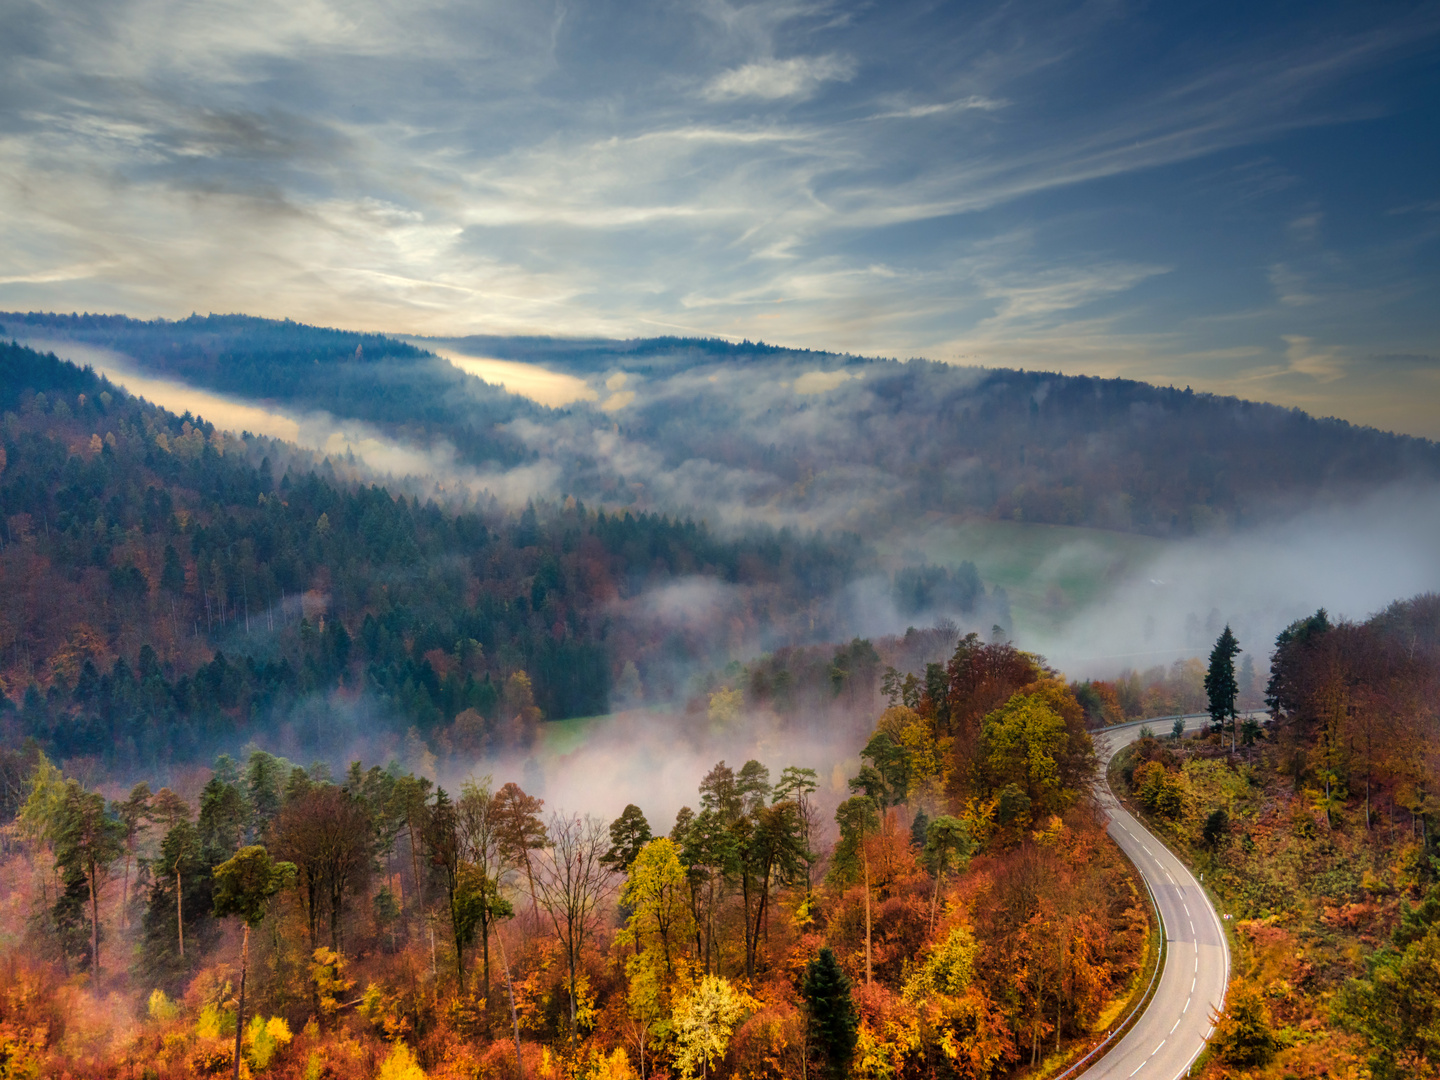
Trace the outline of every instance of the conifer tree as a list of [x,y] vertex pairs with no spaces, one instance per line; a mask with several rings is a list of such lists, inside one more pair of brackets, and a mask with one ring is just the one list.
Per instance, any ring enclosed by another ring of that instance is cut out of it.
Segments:
[[838,1078],[848,1075],[848,1067],[857,1042],[858,1017],[851,993],[851,984],[830,948],[824,947],[807,965],[801,988],[806,1003],[811,1037],[816,1041],[826,1061],[831,1075]]
[[1227,622],[1212,651],[1204,684],[1208,699],[1208,711],[1215,729],[1223,733],[1227,720],[1231,730],[1231,753],[1235,750],[1238,687],[1235,670],[1235,656],[1242,651]]

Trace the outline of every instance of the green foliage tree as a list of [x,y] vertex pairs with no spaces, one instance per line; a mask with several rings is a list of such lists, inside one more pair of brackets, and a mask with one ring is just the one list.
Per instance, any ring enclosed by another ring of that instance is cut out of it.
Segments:
[[933,929],[938,912],[938,901],[946,872],[963,870],[979,845],[970,835],[969,825],[965,821],[950,815],[940,815],[928,824],[925,831],[925,841],[921,853],[921,861],[935,878],[930,924]]
[[92,975],[98,979],[100,974],[100,939],[99,896],[113,866],[124,850],[125,824],[107,810],[104,798],[97,793],[86,791],[77,781],[68,780],[66,786],[55,837],[55,862],[67,884],[81,881],[88,891],[91,946],[90,955]]
[[853,1000],[850,981],[830,948],[824,946],[807,965],[801,984],[801,993],[805,1003],[810,1038],[816,1045],[832,1077],[839,1078],[847,1076],[858,1038],[859,1016]]
[[870,869],[866,838],[877,830],[879,823],[879,813],[875,800],[868,795],[858,794],[846,800],[837,808],[836,819],[840,829],[840,841],[833,856],[831,874],[840,882],[854,881],[858,873],[864,889],[866,985],[870,986],[873,980],[872,957],[872,926]]
[[652,839],[651,831],[643,812],[634,804],[627,804],[620,816],[609,825],[611,845],[604,857],[604,864],[619,873],[625,873],[641,851]]
[[1228,1065],[1244,1068],[1263,1066],[1272,1058],[1277,1047],[1270,1016],[1259,988],[1249,983],[1240,983],[1230,989],[1223,1014],[1216,1017],[1214,1031],[1211,1037],[1211,1047],[1220,1061]]
[[241,975],[237,1001],[236,1031],[234,1053],[234,1078],[239,1080],[240,1075],[249,939],[250,931],[264,919],[273,897],[293,881],[296,871],[294,863],[274,861],[263,846],[253,845],[241,849],[230,859],[214,868],[214,912],[218,918],[236,914],[242,921]]
[[142,781],[134,786],[126,799],[113,805],[112,810],[124,827],[123,841],[125,864],[122,880],[121,921],[124,927],[128,922],[130,869],[136,855],[141,833],[150,815],[151,790],[148,783]]
[[1235,670],[1235,657],[1242,651],[1230,627],[1227,622],[1212,651],[1204,683],[1208,701],[1208,710],[1214,730],[1222,731],[1228,723],[1231,731],[1231,754],[1235,752],[1237,741],[1236,719],[1238,715],[1236,705],[1239,690]]
[[1016,694],[1001,708],[985,717],[981,732],[983,764],[993,790],[1013,783],[1028,796],[1034,816],[1056,812],[1073,800],[1075,793],[1064,787],[1059,760],[1068,747],[1069,737],[1064,720],[1040,695]]

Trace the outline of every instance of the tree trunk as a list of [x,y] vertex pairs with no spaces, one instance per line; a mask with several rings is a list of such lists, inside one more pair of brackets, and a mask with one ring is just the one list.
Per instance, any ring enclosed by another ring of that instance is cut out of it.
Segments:
[[127,848],[124,873],[122,880],[122,892],[121,925],[122,929],[128,929],[128,879],[132,854]]
[[[454,936],[456,953],[457,975],[460,992],[463,997],[465,989],[465,981],[463,963],[463,952],[460,933],[457,927]],[[456,926],[453,897],[451,902],[452,920],[452,926]]]
[[872,934],[871,911],[870,880],[868,865],[868,854],[864,847],[864,840],[863,835],[861,839],[862,853],[862,862],[864,870],[865,904],[866,934],[865,945],[866,983],[867,987],[872,986]]
[[412,867],[412,881],[414,885],[416,910],[422,909],[424,901],[423,890],[418,869],[418,855],[415,840],[415,835],[413,817],[407,815],[407,827],[409,836]]
[[487,1001],[487,1012],[490,984],[490,967],[488,946],[489,942],[489,915],[481,920],[482,936],[482,975],[484,995]]
[[248,942],[250,927],[247,921],[243,926],[240,986],[238,995],[234,1057],[234,1080],[240,1080],[242,1044],[244,1028],[244,1014],[246,979],[248,962]]
[[175,867],[176,873],[177,893],[176,897],[177,919],[177,935],[179,956],[182,961],[184,957],[182,880],[178,858]]
[[92,864],[89,875],[90,898],[92,909],[92,983],[97,985],[100,975],[100,965],[98,951],[98,900],[96,886],[96,878],[97,868]]
[[[512,1015],[512,1021],[517,1059],[517,1080],[523,1080],[523,1063],[521,1049],[520,1028],[508,963],[508,959],[504,946],[502,937],[497,933],[497,939],[501,952],[506,984]],[[642,1052],[642,1080],[643,1080],[643,1050]]]

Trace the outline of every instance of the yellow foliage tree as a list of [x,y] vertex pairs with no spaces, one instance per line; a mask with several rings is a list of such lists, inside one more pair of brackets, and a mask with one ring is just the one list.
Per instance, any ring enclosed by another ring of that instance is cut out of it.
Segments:
[[672,1024],[676,1046],[674,1058],[677,1067],[683,1076],[708,1075],[708,1068],[723,1059],[735,1028],[744,1016],[754,1008],[756,1002],[721,976],[706,974],[676,1006],[672,1015]]

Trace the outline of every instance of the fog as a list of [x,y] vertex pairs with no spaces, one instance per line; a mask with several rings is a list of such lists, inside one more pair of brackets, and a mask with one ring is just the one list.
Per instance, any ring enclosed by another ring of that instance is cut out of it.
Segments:
[[[1285,494],[1289,505],[1242,526],[1219,515],[1195,536],[1145,538],[1124,530],[1005,522],[958,507],[924,512],[919,487],[962,485],[984,467],[974,455],[936,456],[925,430],[964,429],[971,393],[985,373],[926,368],[897,390],[894,364],[786,354],[729,362],[650,355],[642,363],[536,364],[445,350],[456,368],[560,411],[513,418],[500,426],[532,452],[518,468],[485,470],[460,463],[443,430],[430,431],[423,446],[358,420],[234,398],[147,374],[129,357],[71,340],[31,340],[30,344],[91,365],[127,389],[173,411],[201,415],[221,427],[271,436],[440,497],[492,495],[510,507],[576,493],[601,506],[693,515],[726,532],[762,525],[859,533],[874,553],[866,569],[832,595],[810,597],[817,634],[876,638],[947,619],[988,639],[994,625],[1072,678],[1101,677],[1206,653],[1226,622],[1263,672],[1275,636],[1286,624],[1323,606],[1335,617],[1364,618],[1395,600],[1440,587],[1440,486],[1425,479]],[[719,730],[683,705],[646,699],[647,706],[598,720],[550,724],[535,749],[487,761],[405,760],[453,786],[471,772],[515,780],[550,803],[612,815],[635,801],[660,830],[682,804],[693,804],[698,780],[720,758],[735,766],[754,756],[777,774],[789,763],[816,769],[829,796],[839,801],[872,715],[816,714],[795,722],[760,713]],[[616,620],[710,643],[709,656],[747,662],[784,641],[759,628],[745,591],[708,576],[671,581],[614,603]],[[890,587],[895,571],[924,562],[952,567],[973,560],[987,589],[972,610],[898,611]],[[409,753],[399,742],[374,739],[377,715],[368,705],[346,723],[366,761]],[[702,665],[667,674],[682,700],[708,671]],[[1116,454],[1098,431],[1085,451],[1103,463]],[[1043,379],[1032,396],[1037,411],[1054,397]],[[1164,413],[1148,407],[1129,413],[1136,424]],[[1176,446],[1170,467],[1183,472],[1187,452]],[[953,397],[942,413],[937,387]]]
[[1333,618],[1363,619],[1396,601],[1440,587],[1440,487],[1400,485],[1375,492],[1352,505],[1307,511],[1287,520],[1232,535],[1174,542],[1157,558],[1144,562],[1099,600],[1082,608],[1057,632],[1034,627],[1021,627],[1021,644],[1045,654],[1056,665],[1075,677],[1110,675],[1125,667],[1143,667],[1184,656],[1205,655],[1227,621],[1262,671],[1277,633],[1291,622],[1324,606]]

